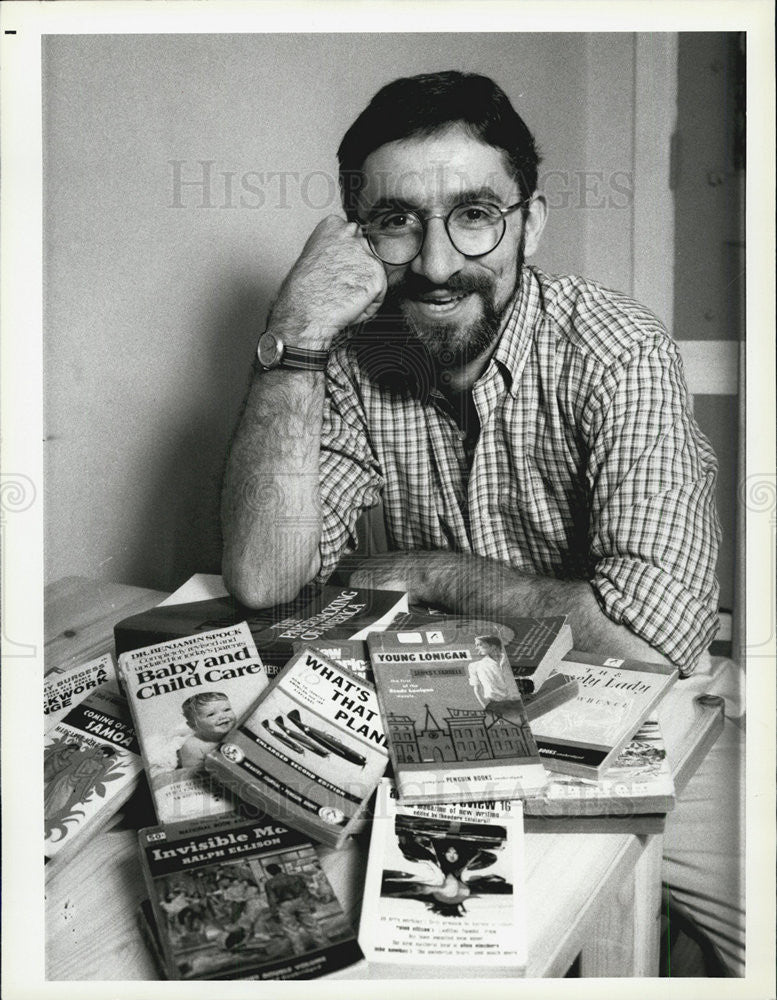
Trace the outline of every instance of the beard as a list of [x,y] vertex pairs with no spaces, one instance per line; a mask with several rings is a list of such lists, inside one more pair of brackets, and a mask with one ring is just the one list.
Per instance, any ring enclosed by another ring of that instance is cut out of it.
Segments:
[[[498,307],[496,300],[496,276],[486,273],[467,274],[462,272],[451,275],[443,285],[434,284],[423,276],[408,270],[389,288],[376,320],[380,326],[396,326],[399,320],[409,335],[425,348],[434,366],[439,370],[464,367],[486,352],[495,342],[500,334],[503,320],[512,299],[512,294]],[[472,295],[479,299],[479,315],[467,322],[423,321],[413,314],[412,302],[430,293],[441,291],[452,295]],[[516,264],[516,284],[523,266],[525,234],[522,233]]]

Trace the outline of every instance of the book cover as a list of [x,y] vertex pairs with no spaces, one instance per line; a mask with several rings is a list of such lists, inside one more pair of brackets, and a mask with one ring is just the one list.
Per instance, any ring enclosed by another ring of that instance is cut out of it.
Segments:
[[316,651],[306,647],[290,661],[219,748],[205,758],[208,769],[243,798],[327,845],[340,848],[345,838],[358,829],[365,804],[386,768],[388,757],[386,739],[373,686],[356,677]]
[[615,761],[621,751],[677,679],[678,670],[670,665],[656,664],[572,651],[549,673],[551,677],[561,674],[578,682],[579,689],[576,696],[532,721],[531,726],[543,763],[551,770],[598,780]]
[[359,678],[374,685],[374,678],[371,667],[366,639],[336,639],[331,637],[312,643],[297,641],[292,642],[294,656],[298,654],[307,647],[311,648],[332,660]]
[[295,600],[272,608],[258,610],[246,608],[230,596],[170,605],[163,605],[125,619],[116,624],[114,631],[117,654],[164,641],[231,626],[243,621],[247,623],[270,677],[292,657],[294,641],[315,642],[323,638],[360,639],[370,630],[382,628],[407,607],[407,595],[399,592],[325,586],[304,588]]
[[397,617],[391,627],[393,631],[429,628],[456,628],[477,634],[492,633],[500,637],[522,696],[531,695],[549,678],[551,670],[573,646],[571,629],[565,616],[529,617],[505,616],[492,620],[463,617],[412,604],[407,614]]
[[167,977],[173,980],[216,980],[225,979],[278,980],[312,979],[351,964],[363,958],[351,929],[309,839],[264,814],[250,821],[242,818],[200,820],[171,827],[162,825],[139,831],[140,857],[153,915],[150,937],[152,949],[160,955]]
[[111,681],[116,682],[116,670],[114,658],[111,653],[106,653],[101,656],[86,663],[61,669],[57,668],[49,672],[44,678],[43,701],[44,731],[48,731],[54,726],[74,707],[99,688]]
[[[674,784],[659,723],[654,716],[645,721],[615,760],[597,782],[562,773],[553,773],[541,793],[525,800],[524,807],[527,829],[546,829],[542,824],[530,825],[530,818],[553,819],[575,819],[601,817],[627,819],[648,814],[661,814],[673,809],[676,801]],[[572,823],[565,827],[561,822],[559,829],[572,829]]]
[[[402,802],[437,801],[462,801],[521,798],[545,784],[546,776],[500,636],[446,626],[406,631],[388,631],[367,637],[382,717],[388,734],[391,759]],[[510,704],[509,718],[502,716],[494,707],[503,702]]]
[[520,802],[505,803],[405,805],[397,800],[393,782],[384,778],[379,787],[370,844],[358,941],[370,965],[384,966],[393,979],[407,976],[407,966],[442,967],[460,977],[484,978],[519,975],[525,968],[527,957],[526,943],[522,812]]
[[169,823],[209,815],[219,815],[234,809],[235,800],[224,794],[224,789],[205,771],[204,758],[223,738],[267,684],[266,673],[246,623],[236,625],[123,653],[119,659],[119,670],[134,718],[157,815],[160,822]]
[[151,953],[157,973],[161,979],[167,979],[167,972],[165,962],[164,951],[150,899],[146,898],[141,901],[136,910],[136,922],[142,938]]
[[71,708],[44,736],[44,852],[48,872],[66,862],[83,844],[109,821],[127,800],[134,789],[142,771],[140,752],[127,705],[115,679],[108,681]]

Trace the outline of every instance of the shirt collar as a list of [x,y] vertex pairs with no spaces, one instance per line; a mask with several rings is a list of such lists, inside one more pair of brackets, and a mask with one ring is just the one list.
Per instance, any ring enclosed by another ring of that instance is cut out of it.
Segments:
[[541,313],[541,299],[539,282],[533,268],[524,264],[512,302],[507,311],[499,341],[492,357],[492,361],[481,378],[486,378],[494,362],[503,369],[510,393],[514,396],[519,392],[520,378],[533,337],[533,333],[536,322]]

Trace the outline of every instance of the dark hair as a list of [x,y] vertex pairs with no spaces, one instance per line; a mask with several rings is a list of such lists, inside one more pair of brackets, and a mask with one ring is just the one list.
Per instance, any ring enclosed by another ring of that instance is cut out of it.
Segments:
[[427,136],[458,123],[463,124],[472,135],[487,144],[504,151],[508,168],[519,183],[522,198],[528,198],[536,189],[540,156],[532,134],[501,88],[488,77],[454,70],[398,79],[380,89],[347,131],[338,149],[340,187],[344,207],[349,220],[355,218],[357,198],[363,184],[361,169],[368,155],[384,144],[406,138]]

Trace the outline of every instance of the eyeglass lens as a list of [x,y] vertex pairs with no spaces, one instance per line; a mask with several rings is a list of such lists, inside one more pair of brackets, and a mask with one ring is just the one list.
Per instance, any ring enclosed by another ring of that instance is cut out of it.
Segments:
[[[506,224],[504,217],[498,207],[490,204],[469,204],[457,205],[445,219],[447,233],[456,250],[463,255],[473,257],[485,255],[493,250],[499,243],[504,233]],[[385,263],[396,265],[408,263],[418,255],[423,244],[425,233],[425,224],[416,213],[408,211],[392,211],[384,214],[369,222],[365,227],[366,235],[374,253]]]

